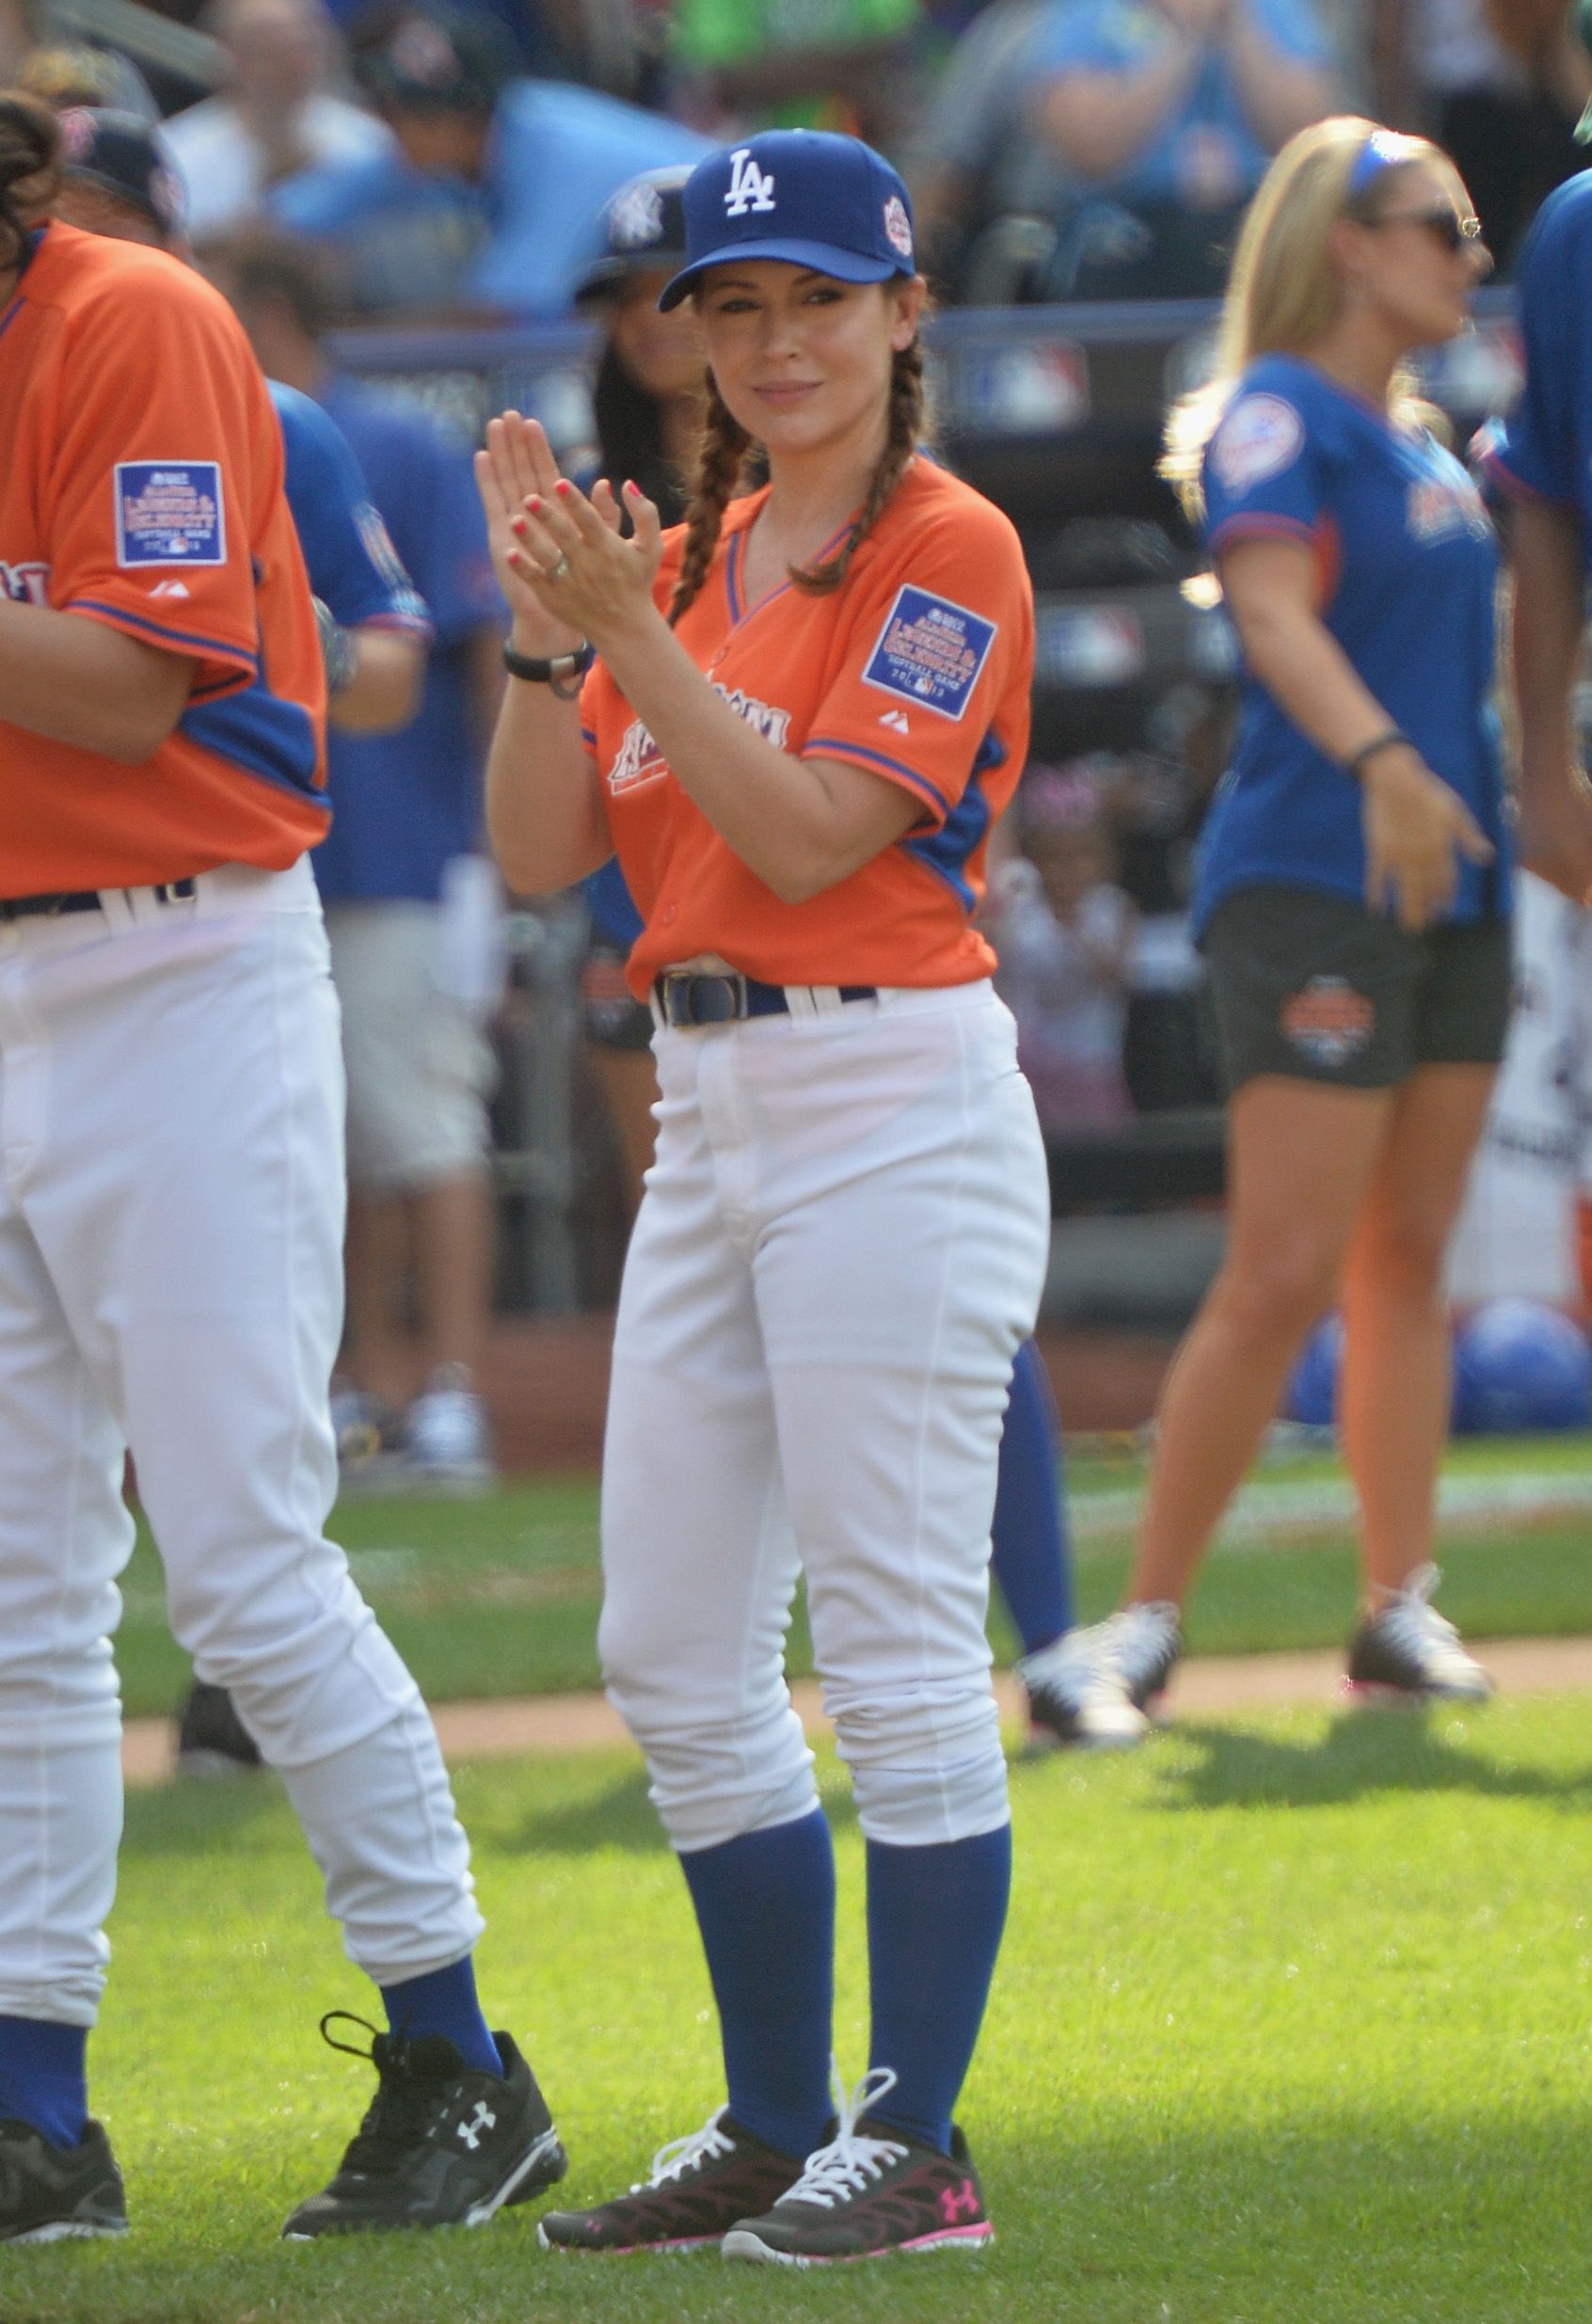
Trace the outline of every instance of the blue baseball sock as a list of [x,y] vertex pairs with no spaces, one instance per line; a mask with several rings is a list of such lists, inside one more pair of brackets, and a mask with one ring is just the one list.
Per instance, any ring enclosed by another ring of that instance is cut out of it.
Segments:
[[1008,1825],[964,1840],[917,1847],[867,1843],[867,1893],[871,1999],[870,2065],[893,2068],[898,2082],[869,2115],[946,2152],[949,2149],[952,2113],[976,2045],[1004,1928],[1011,1878],[1011,1831]]
[[679,1855],[703,1940],[720,2018],[730,2111],[736,2122],[781,2153],[804,2159],[825,2141],[832,2113],[829,2080],[832,2045],[835,1871],[830,1832],[821,1809],[804,1817]]
[[1000,1449],[997,1488],[992,1529],[992,1569],[1027,1656],[1049,1645],[1073,1626],[1072,1557],[1061,1482],[1062,1440],[1047,1373],[1032,1338],[1017,1351]]
[[477,1996],[472,1958],[468,1956],[454,1965],[380,1989],[392,2033],[411,2040],[434,2033],[454,2042],[469,2067],[502,2076],[502,2060],[482,2013]]
[[0,2119],[19,2120],[34,2126],[54,2145],[71,2148],[81,2142],[87,2119],[86,2050],[88,2028],[76,2025],[0,2014]]

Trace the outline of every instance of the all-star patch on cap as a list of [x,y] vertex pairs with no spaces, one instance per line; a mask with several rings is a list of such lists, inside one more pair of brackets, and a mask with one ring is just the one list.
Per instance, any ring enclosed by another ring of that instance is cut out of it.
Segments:
[[683,188],[687,263],[666,286],[659,304],[665,311],[684,300],[706,269],[738,260],[776,260],[857,283],[915,273],[914,224],[905,183],[888,162],[859,139],[826,132],[775,129],[708,157],[694,167]]
[[167,234],[181,233],[185,224],[185,206],[181,182],[159,133],[136,115],[117,110],[74,107],[60,115],[63,177],[88,182],[137,208]]

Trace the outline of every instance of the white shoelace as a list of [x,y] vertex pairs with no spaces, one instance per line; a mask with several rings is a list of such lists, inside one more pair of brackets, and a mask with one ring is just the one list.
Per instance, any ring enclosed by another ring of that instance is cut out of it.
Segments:
[[856,2126],[860,2119],[897,2084],[898,2075],[889,2067],[874,2067],[865,2074],[849,2096],[832,2061],[831,2079],[838,2125],[836,2139],[808,2157],[802,2175],[781,2199],[781,2203],[804,2202],[829,2210],[867,2191],[870,2183],[880,2178],[886,2167],[905,2157],[909,2149],[898,2141],[859,2133]]
[[1434,1652],[1469,1661],[1463,1650],[1457,1628],[1429,1602],[1440,1579],[1440,1568],[1430,1561],[1412,1572],[1403,1590],[1392,1594],[1377,1617],[1396,1645],[1416,1654]]
[[725,2109],[721,2109],[699,2129],[664,2144],[654,2156],[647,2179],[631,2187],[630,2193],[646,2192],[680,2176],[698,2162],[717,2160],[734,2152],[734,2141],[723,2131],[722,2123]]

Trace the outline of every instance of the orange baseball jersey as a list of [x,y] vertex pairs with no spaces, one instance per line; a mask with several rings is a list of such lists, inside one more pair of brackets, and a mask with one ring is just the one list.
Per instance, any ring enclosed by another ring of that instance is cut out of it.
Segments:
[[264,382],[240,326],[223,300],[194,272],[163,253],[85,234],[56,221],[40,234],[0,327],[0,595],[103,623],[196,663],[189,702],[171,735],[143,764],[125,765],[0,721],[0,896],[163,883],[233,860],[282,869],[325,833],[323,740],[325,688],[311,600],[283,487],[283,444]]
[[[582,691],[582,732],[597,763],[613,845],[645,926],[629,955],[629,980],[640,996],[665,965],[717,952],[743,973],[772,983],[938,986],[971,981],[991,972],[995,956],[970,922],[981,892],[988,832],[1013,792],[1027,752],[1034,647],[1031,593],[1020,545],[1009,519],[970,487],[919,457],[895,490],[837,592],[813,597],[787,583],[748,605],[741,581],[747,535],[767,491],[731,504],[706,583],[677,629],[684,647],[733,707],[771,741],[795,756],[848,761],[910,791],[922,812],[904,836],[822,894],[799,904],[784,903],[740,861],[682,789],[601,661]],[[667,534],[657,596],[666,605],[685,537],[681,527]]]

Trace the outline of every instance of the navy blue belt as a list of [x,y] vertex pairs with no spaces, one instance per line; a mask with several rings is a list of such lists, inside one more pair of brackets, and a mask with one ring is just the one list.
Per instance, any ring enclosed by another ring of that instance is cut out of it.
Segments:
[[[786,988],[738,974],[682,971],[664,971],[655,981],[654,992],[665,1025],[679,1029],[791,1012]],[[867,985],[835,987],[842,1003],[876,999],[878,988]]]
[[[49,892],[14,899],[0,899],[0,923],[8,923],[32,916],[56,916],[101,909],[101,894],[99,890]],[[154,886],[152,892],[160,902],[191,899],[197,891],[194,879],[187,878],[172,883]]]

